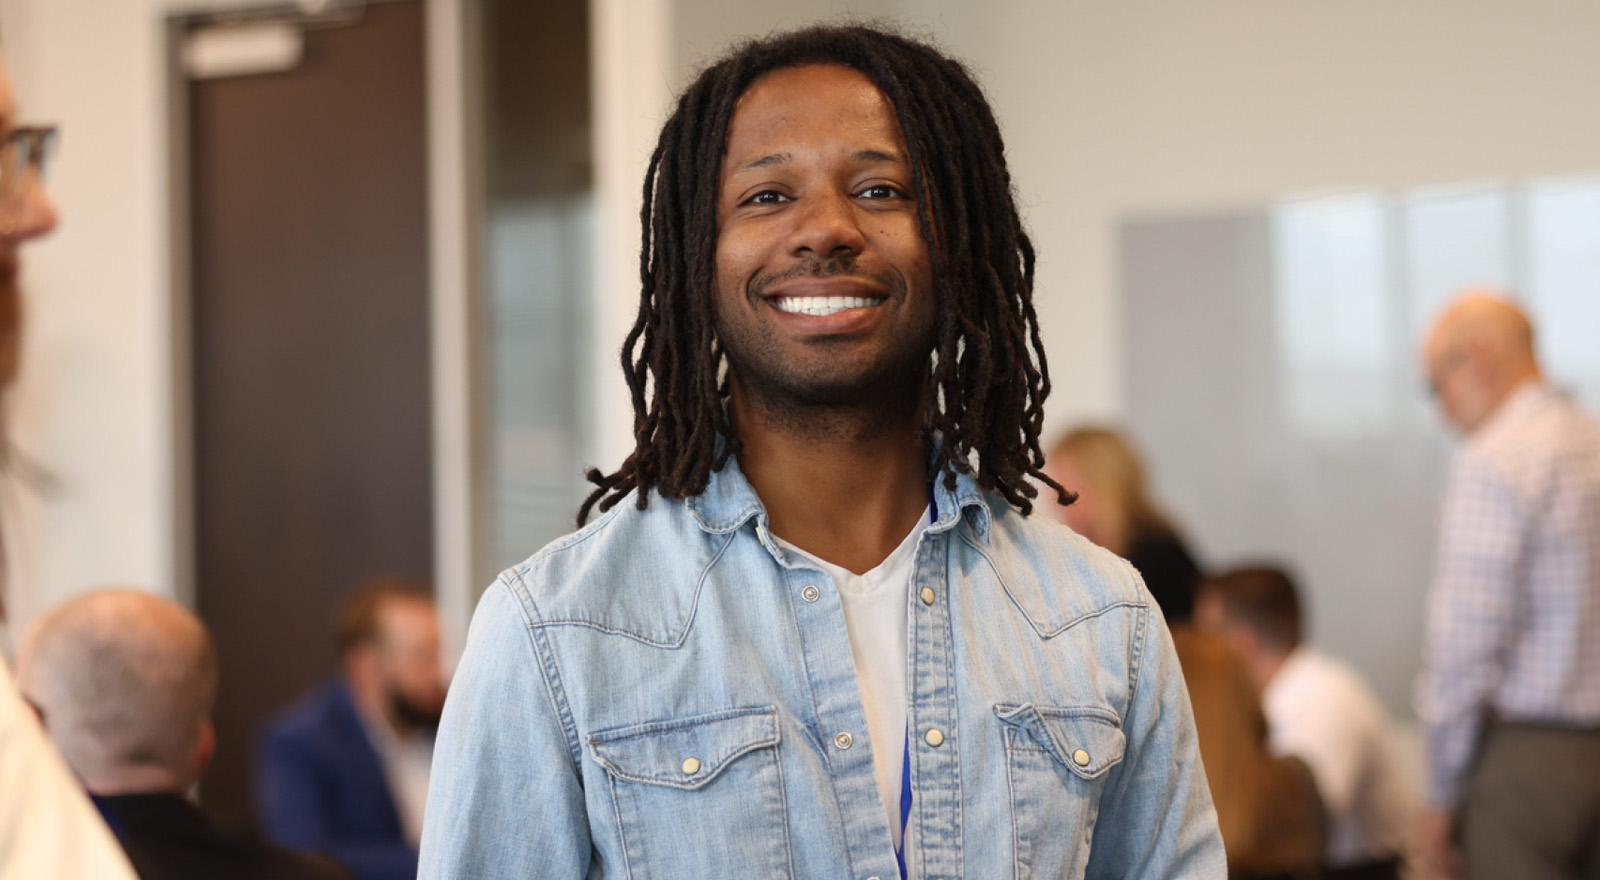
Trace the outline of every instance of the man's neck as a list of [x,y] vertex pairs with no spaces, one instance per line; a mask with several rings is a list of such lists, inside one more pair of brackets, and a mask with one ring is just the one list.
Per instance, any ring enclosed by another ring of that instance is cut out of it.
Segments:
[[115,796],[137,794],[170,794],[183,797],[196,780],[183,777],[164,768],[152,765],[136,765],[103,768],[83,775],[84,787],[97,796]]
[[1247,664],[1257,684],[1258,689],[1264,691],[1278,675],[1293,651],[1268,650],[1246,658]]
[[1503,409],[1510,400],[1526,389],[1537,387],[1542,380],[1540,373],[1534,367],[1516,373],[1508,377],[1504,382],[1490,411],[1491,415]]
[[837,411],[819,416],[831,422],[827,430],[795,431],[793,424],[777,424],[752,407],[741,405],[737,393],[730,402],[730,416],[743,447],[738,457],[739,467],[766,507],[772,532],[797,547],[858,574],[874,569],[902,542],[928,506],[926,450],[917,440],[919,420],[914,406],[904,419],[886,421],[881,412],[856,418]]

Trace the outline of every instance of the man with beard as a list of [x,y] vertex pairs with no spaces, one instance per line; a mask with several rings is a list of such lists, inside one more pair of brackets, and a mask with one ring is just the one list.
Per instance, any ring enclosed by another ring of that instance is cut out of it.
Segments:
[[962,66],[925,45],[873,28],[826,26],[748,43],[698,76],[664,127],[647,176],[641,306],[622,358],[635,405],[635,449],[579,510],[580,526],[598,504],[599,518],[506,573],[483,595],[443,723],[422,848],[423,878],[603,877],[1225,877],[1225,862],[1173,646],[1154,603],[1128,565],[1032,510],[1038,482],[1065,496],[1043,472],[1038,439],[1048,385],[1031,297],[1034,255],[1013,202],[998,128],[983,94]]
[[432,597],[419,585],[391,579],[374,579],[360,586],[338,613],[338,638],[344,675],[311,693],[269,725],[259,753],[257,794],[260,817],[268,837],[285,846],[328,852],[352,868],[362,880],[408,880],[416,876],[417,854],[435,732],[444,698],[437,616]]
[[[0,656],[0,878],[89,877],[125,880],[134,876],[126,858],[58,754],[49,746],[36,717],[19,697],[4,659]],[[18,373],[21,330],[21,304],[18,286],[19,250],[26,242],[49,234],[56,227],[56,213],[42,182],[54,128],[20,125],[4,62],[0,62],[0,392],[8,388]],[[0,546],[0,628],[6,624],[4,599],[12,580],[5,564],[4,546]],[[0,445],[9,446],[0,413]]]

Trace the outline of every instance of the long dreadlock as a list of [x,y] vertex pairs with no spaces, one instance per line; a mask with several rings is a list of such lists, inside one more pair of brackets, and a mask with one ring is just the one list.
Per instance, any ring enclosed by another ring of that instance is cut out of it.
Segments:
[[774,70],[822,62],[850,67],[869,77],[891,102],[908,145],[922,238],[927,242],[938,305],[938,340],[932,355],[923,406],[922,437],[940,440],[929,468],[954,489],[957,471],[972,474],[978,485],[998,493],[1026,515],[1038,493],[1029,477],[1051,487],[1063,504],[1074,497],[1044,473],[1039,438],[1050,384],[1032,296],[1035,256],[1016,209],[999,128],[979,86],[962,65],[922,43],[866,26],[820,26],[749,42],[701,73],[680,98],[651,157],[643,191],[639,313],[620,354],[635,412],[635,449],[616,472],[586,471],[596,488],[577,512],[582,527],[596,503],[605,512],[635,489],[640,510],[653,490],[674,499],[695,496],[741,447],[725,413],[726,380],[719,381],[724,355],[715,336],[712,299],[715,261],[717,182],[735,102],[759,76]]

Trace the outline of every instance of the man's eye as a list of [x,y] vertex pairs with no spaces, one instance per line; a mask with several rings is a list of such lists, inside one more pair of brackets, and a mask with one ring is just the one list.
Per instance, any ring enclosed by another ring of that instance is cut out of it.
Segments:
[[887,184],[876,184],[861,191],[857,197],[869,199],[890,199],[903,197],[903,193],[894,186]]
[[760,191],[747,200],[747,204],[775,204],[787,201],[789,200],[787,196],[780,192],[772,190]]

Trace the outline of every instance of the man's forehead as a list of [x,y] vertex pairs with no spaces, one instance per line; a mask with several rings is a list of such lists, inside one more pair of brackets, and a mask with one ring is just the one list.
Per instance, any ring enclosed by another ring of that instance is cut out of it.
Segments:
[[756,167],[781,163],[788,156],[781,143],[798,130],[815,131],[820,120],[828,130],[857,133],[871,138],[858,144],[855,150],[863,158],[904,161],[904,136],[893,104],[873,80],[854,68],[836,64],[817,63],[771,70],[754,79],[735,102],[724,150],[726,158],[736,161],[739,167]]

